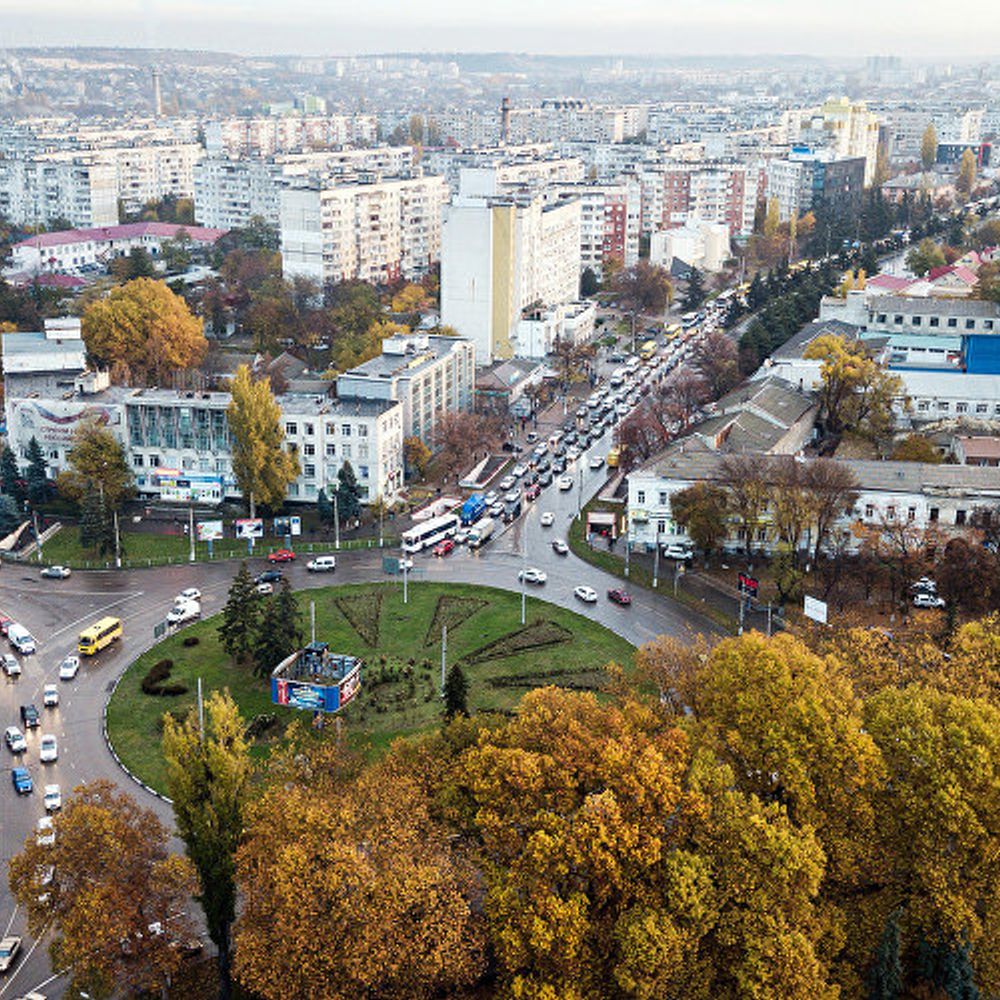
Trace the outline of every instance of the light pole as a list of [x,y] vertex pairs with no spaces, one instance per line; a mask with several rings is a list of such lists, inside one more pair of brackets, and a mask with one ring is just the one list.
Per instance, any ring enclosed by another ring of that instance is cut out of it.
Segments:
[[403,562],[403,599],[405,605],[408,601],[407,578],[408,580],[408,565],[404,553]]
[[194,562],[196,558],[195,547],[194,513],[193,508],[193,501],[189,508],[189,561]]
[[654,560],[653,579],[652,583],[655,589],[658,585],[658,568],[660,552],[660,533],[658,528],[655,534]]
[[524,532],[526,525],[526,519],[522,523],[522,561],[521,584],[521,624],[523,627],[526,623],[526,581],[527,559],[527,541]]
[[334,516],[335,538],[335,549],[339,550],[340,545],[339,524],[339,519],[338,498],[335,491],[332,498],[333,500]]

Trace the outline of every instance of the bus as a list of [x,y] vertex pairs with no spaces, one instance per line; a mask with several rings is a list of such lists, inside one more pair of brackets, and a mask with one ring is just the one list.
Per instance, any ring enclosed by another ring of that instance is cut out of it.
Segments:
[[673,323],[666,328],[666,338],[670,341],[674,340],[682,333],[682,327],[680,323]]
[[78,645],[78,651],[84,655],[94,655],[122,636],[122,620],[114,617],[105,617],[80,633]]
[[607,455],[606,461],[607,467],[614,468],[618,467],[620,460],[620,448],[617,446],[613,446],[609,451]]
[[449,513],[429,520],[402,533],[402,548],[405,553],[418,553],[425,548],[432,547],[442,540],[453,536],[459,528],[459,516],[453,513]]
[[651,339],[643,343],[640,348],[639,353],[640,358],[645,361],[653,357],[656,352],[657,344],[655,340]]

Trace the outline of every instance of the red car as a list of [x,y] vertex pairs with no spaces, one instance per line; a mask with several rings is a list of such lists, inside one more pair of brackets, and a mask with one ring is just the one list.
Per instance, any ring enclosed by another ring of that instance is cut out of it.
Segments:
[[541,493],[541,487],[539,483],[534,483],[525,489],[525,498],[528,500],[535,500]]
[[283,549],[270,553],[267,557],[268,561],[273,564],[275,563],[288,562],[294,561],[296,557],[294,551],[287,549]]
[[9,626],[15,621],[11,618],[4,615],[0,615],[0,632],[5,636],[7,635]]
[[447,555],[453,551],[455,547],[454,540],[447,538],[440,542],[434,547],[433,552],[434,556],[442,557]]
[[617,604],[624,607],[631,605],[632,601],[630,594],[621,589],[616,588],[609,589],[607,593],[608,599]]

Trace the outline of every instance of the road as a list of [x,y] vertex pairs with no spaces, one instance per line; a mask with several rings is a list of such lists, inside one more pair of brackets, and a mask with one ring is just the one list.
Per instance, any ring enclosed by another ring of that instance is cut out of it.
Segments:
[[[102,737],[102,712],[111,685],[123,669],[153,642],[153,630],[182,588],[196,586],[203,592],[203,615],[219,612],[238,563],[222,562],[145,570],[78,572],[65,581],[40,579],[35,568],[8,564],[0,572],[0,611],[28,627],[38,642],[37,654],[22,658],[23,676],[0,681],[0,718],[4,725],[20,725],[19,705],[33,702],[42,712],[41,726],[27,732],[28,750],[22,755],[36,785],[32,796],[17,796],[8,775],[16,761],[6,748],[0,748],[5,773],[0,786],[0,855],[6,860],[18,851],[43,812],[42,785],[58,782],[66,796],[80,782],[103,778],[117,782],[171,825],[170,807],[131,781],[117,766]],[[443,559],[423,552],[415,557],[416,579],[484,584],[518,590],[517,572],[525,564],[545,570],[547,583],[531,587],[531,594],[585,614],[638,645],[662,633],[681,635],[715,631],[712,623],[661,596],[645,591],[634,592],[632,608],[620,608],[605,599],[606,590],[622,582],[588,565],[572,554],[558,556],[550,544],[555,537],[564,538],[577,511],[605,482],[606,469],[591,470],[588,458],[606,454],[611,442],[610,430],[566,470],[574,479],[574,489],[562,492],[553,484],[525,508],[524,514],[477,552],[460,547]],[[52,978],[46,937],[36,943],[27,935],[23,913],[15,909],[4,878],[0,890],[0,931],[23,936],[23,958],[0,983],[1,999],[18,997],[41,984],[46,997],[62,996],[66,977]],[[58,666],[65,655],[75,651],[79,630],[107,613],[125,620],[123,640],[84,662],[74,682],[59,682],[61,701],[57,709],[41,709],[43,684],[57,682]],[[339,553],[335,574],[308,574],[300,562],[285,571],[296,590],[357,581],[385,580],[380,549]],[[44,766],[37,759],[41,733],[55,733],[59,743],[59,761]],[[590,585],[601,595],[597,605],[585,605],[572,595],[578,584]],[[543,510],[554,513],[555,523],[546,529],[539,521]],[[255,572],[265,567],[262,558],[250,561]]]

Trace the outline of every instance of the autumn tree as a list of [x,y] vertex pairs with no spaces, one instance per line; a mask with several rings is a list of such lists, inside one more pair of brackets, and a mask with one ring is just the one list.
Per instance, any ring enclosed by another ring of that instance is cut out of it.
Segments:
[[271,509],[278,509],[284,501],[288,485],[299,476],[300,467],[297,455],[285,449],[281,412],[266,380],[253,381],[248,365],[241,365],[232,381],[232,398],[227,411],[229,427],[232,437],[232,460],[233,472],[244,498],[248,501],[251,518],[256,516],[257,502]]
[[431,451],[420,437],[410,436],[405,438],[403,444],[404,458],[407,469],[422,480],[425,476],[432,457]]
[[728,490],[730,509],[739,526],[748,558],[752,558],[756,535],[769,499],[769,492],[766,462],[763,457],[755,454],[739,454],[726,456],[721,463],[720,480]]
[[895,461],[915,462],[933,464],[940,464],[942,458],[940,454],[930,441],[922,435],[912,433],[907,435],[895,444],[890,457]]
[[841,434],[847,429],[877,441],[885,439],[894,424],[893,405],[904,395],[903,384],[899,377],[890,373],[871,357],[862,343],[836,335],[824,334],[812,341],[803,353],[806,358],[820,360],[820,389],[821,419],[828,433]]
[[955,183],[956,191],[966,198],[970,196],[976,181],[977,163],[975,154],[971,148],[966,148],[963,152],[960,163],[957,177]]
[[737,346],[732,338],[720,330],[713,329],[696,340],[691,355],[691,364],[707,385],[707,395],[716,400],[735,387],[740,381]]
[[945,265],[946,259],[941,247],[930,237],[926,237],[908,251],[905,260],[907,268],[918,277],[922,277],[935,268]]
[[[54,935],[50,948],[54,968],[69,970],[74,990],[86,990],[93,997],[109,997],[124,991],[161,991],[180,965],[181,952],[173,943],[194,933],[184,909],[194,887],[193,871],[185,858],[167,852],[168,832],[152,811],[140,808],[129,795],[119,792],[111,781],[101,780],[79,786],[54,820],[55,844],[40,845],[33,833],[9,863],[9,884],[16,901],[27,913],[29,930],[39,940],[50,927]],[[42,893],[39,873],[46,872],[49,880]],[[162,928],[162,933],[150,933],[153,924]]]
[[363,996],[422,998],[454,996],[478,980],[484,968],[485,944],[478,878],[462,851],[438,818],[422,782],[392,755],[371,767],[354,780],[324,781],[324,763],[310,750],[311,765],[300,780],[287,778],[272,786],[252,808],[237,864],[243,909],[237,930],[235,967],[238,980],[256,996],[271,1000],[292,996],[350,1000]]
[[615,277],[613,289],[617,296],[620,307],[630,315],[631,335],[634,348],[637,326],[643,314],[661,314],[673,300],[673,288],[668,274],[664,269],[641,259],[635,264],[620,271]]
[[682,434],[686,432],[699,409],[709,398],[709,385],[705,378],[695,369],[686,365],[681,365],[673,370],[660,386],[651,393],[653,403],[660,401],[671,421],[676,421]]
[[771,487],[769,505],[772,527],[777,539],[789,554],[793,565],[797,563],[803,535],[810,524],[812,514],[809,495],[805,486],[803,464],[791,456],[778,456],[768,462],[768,480]]
[[725,489],[714,483],[700,482],[670,495],[671,518],[684,529],[708,560],[728,534],[729,497]]
[[819,562],[820,553],[830,538],[830,534],[838,520],[850,515],[859,497],[858,482],[852,471],[845,465],[829,458],[818,458],[803,465],[801,484],[805,494],[813,532],[812,543],[812,557],[814,565]]
[[135,494],[135,479],[124,448],[115,435],[97,420],[87,420],[78,425],[73,434],[73,444],[67,456],[69,467],[59,474],[56,481],[59,492],[80,504],[87,495],[97,493],[108,511],[120,510],[123,502]]
[[236,914],[235,859],[243,831],[244,813],[248,799],[251,768],[243,720],[228,691],[212,691],[204,703],[204,728],[193,711],[182,721],[167,712],[164,717],[163,748],[169,790],[177,829],[186,846],[187,855],[198,874],[199,885],[198,898],[204,912],[209,936],[216,947],[221,999],[231,996],[231,930]]
[[111,290],[106,298],[92,302],[85,310],[82,321],[82,331],[88,354],[99,365],[108,368],[126,366],[131,381],[142,385],[170,385],[175,372],[195,367],[204,357],[207,347],[201,323],[189,310],[185,303],[163,283],[149,278],[138,278]]
[[438,417],[433,434],[437,463],[446,478],[465,470],[473,464],[475,457],[489,452],[499,444],[499,429],[496,422],[484,415],[467,412],[456,411],[442,414]]
[[920,152],[921,164],[924,170],[929,170],[933,167],[937,157],[938,138],[934,124],[930,122],[927,126],[922,136]]

